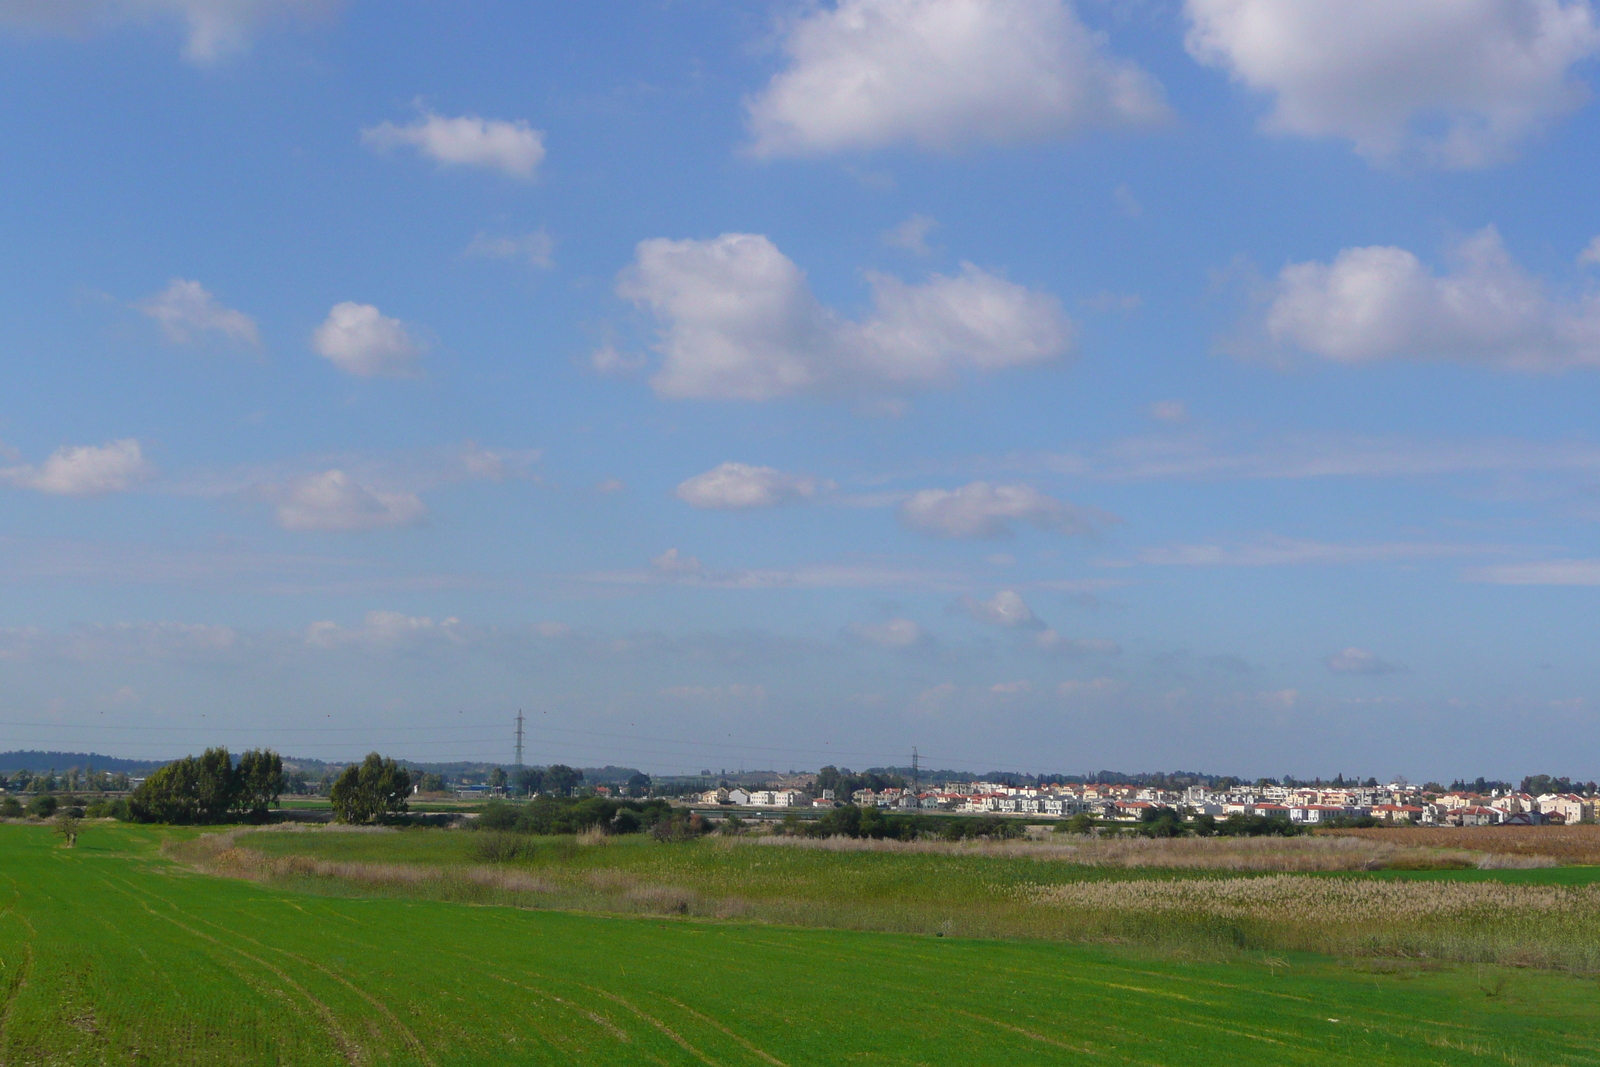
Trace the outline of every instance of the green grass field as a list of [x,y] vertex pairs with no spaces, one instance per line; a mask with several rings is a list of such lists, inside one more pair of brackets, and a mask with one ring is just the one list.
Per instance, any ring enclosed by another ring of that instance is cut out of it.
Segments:
[[1102,1063],[1109,1064],[1600,1064],[1600,1018],[1595,981],[1551,971],[1396,961],[1349,962],[1295,955],[1188,962],[1122,947],[920,936],[480,906],[438,901],[315,895],[196,873],[162,856],[161,841],[192,833],[95,823],[69,852],[40,826],[0,825],[0,1064],[660,1064],[741,1065]]

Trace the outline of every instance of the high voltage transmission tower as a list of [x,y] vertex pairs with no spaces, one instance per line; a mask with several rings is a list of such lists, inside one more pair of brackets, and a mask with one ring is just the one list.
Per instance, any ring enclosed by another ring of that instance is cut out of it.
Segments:
[[516,720],[515,765],[518,771],[523,769],[524,735],[524,715],[520,708]]
[[913,750],[912,765],[913,787],[913,797],[920,796],[920,768],[918,750],[914,745]]

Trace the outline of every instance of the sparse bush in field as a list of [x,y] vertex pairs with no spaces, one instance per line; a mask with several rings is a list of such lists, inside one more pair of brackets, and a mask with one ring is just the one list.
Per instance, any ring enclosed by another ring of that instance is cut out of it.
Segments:
[[1086,812],[1079,812],[1068,819],[1055,825],[1053,832],[1080,835],[1089,835],[1094,829],[1096,824],[1093,816]]
[[688,814],[681,811],[674,811],[666,818],[657,821],[652,828],[651,832],[656,839],[665,842],[681,842],[691,840],[705,835],[709,830],[709,823],[697,813]]
[[1309,832],[1303,827],[1295,824],[1285,817],[1271,817],[1257,814],[1253,815],[1234,814],[1215,824],[1216,833],[1221,836],[1240,837],[1256,837],[1267,836],[1288,837],[1300,835]]
[[74,848],[81,829],[81,819],[70,812],[59,814],[55,820],[54,833],[63,839],[64,847],[69,848]]
[[106,799],[102,798],[89,803],[85,810],[85,818],[113,818],[123,821],[130,821],[129,804],[127,798]]
[[473,842],[473,852],[476,858],[491,862],[507,862],[522,859],[530,858],[536,853],[536,846],[523,835],[501,831],[489,831],[477,835]]
[[21,818],[25,812],[23,806],[14,796],[0,797],[0,818]]
[[734,836],[742,833],[745,828],[745,823],[736,815],[731,814],[722,820],[718,828],[721,835]]
[[41,794],[31,799],[27,806],[27,814],[40,818],[48,818],[56,812],[58,805],[58,799],[48,794]]

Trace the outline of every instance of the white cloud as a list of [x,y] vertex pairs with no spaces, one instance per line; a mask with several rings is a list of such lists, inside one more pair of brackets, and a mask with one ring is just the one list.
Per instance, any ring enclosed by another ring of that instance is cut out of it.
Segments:
[[144,459],[140,443],[132,438],[108,442],[102,446],[62,446],[39,465],[26,464],[0,469],[0,482],[55,495],[97,495],[125,491],[153,476],[155,468]]
[[717,588],[757,590],[784,588],[795,589],[836,588],[914,588],[928,590],[957,590],[967,585],[964,576],[956,573],[908,569],[899,565],[873,562],[823,563],[787,568],[716,570],[705,566],[695,557],[682,555],[675,547],[653,559],[649,569],[600,572],[584,576],[584,580],[609,585],[681,584]]
[[1490,554],[1505,551],[1501,546],[1418,542],[1358,543],[1341,544],[1271,537],[1252,543],[1227,545],[1196,544],[1151,548],[1140,553],[1139,562],[1154,565],[1198,566],[1243,566],[1328,565],[1418,561]]
[[715,468],[686,480],[675,489],[678,498],[694,507],[706,509],[735,510],[772,507],[784,503],[809,500],[820,492],[832,488],[832,484],[807,475],[788,474],[769,467],[759,467],[733,462],[725,462]]
[[1042,651],[1067,657],[1079,657],[1091,655],[1117,656],[1121,654],[1122,648],[1117,642],[1107,639],[1078,639],[1068,638],[1053,629],[1046,629],[1034,636],[1034,645]]
[[1160,85],[1139,67],[1110,55],[1100,37],[1082,26],[1068,0],[840,0],[834,8],[819,8],[792,23],[782,44],[790,63],[747,106],[753,153],[764,156],[810,155],[907,143],[945,152],[970,143],[1002,143],[1056,137],[1085,127],[1126,126],[1161,121],[1168,113]]
[[1331,264],[1309,262],[1284,267],[1262,322],[1272,341],[1342,362],[1355,363],[1402,357],[1483,361],[1519,369],[1547,369],[1600,364],[1600,295],[1563,302],[1548,295],[1543,284],[1511,261],[1496,230],[1489,226],[1453,249],[1450,272],[1438,276],[1404,248],[1375,246],[1341,250]]
[[1275,98],[1267,129],[1294,134],[1348,138],[1363,156],[1382,161],[1414,154],[1444,166],[1478,167],[1505,158],[1519,141],[1575,107],[1586,97],[1585,87],[1571,76],[1572,67],[1600,50],[1600,34],[1588,0],[1185,0],[1191,25],[1186,46],[1198,61],[1226,70],[1236,81]]
[[1122,691],[1126,687],[1124,682],[1108,677],[1098,677],[1089,681],[1075,680],[1064,681],[1058,685],[1056,691],[1058,695],[1069,698],[1109,696]]
[[552,640],[563,639],[571,636],[573,632],[572,627],[568,624],[551,621],[544,621],[536,624],[534,628],[536,633],[541,637]]
[[726,234],[710,241],[651,239],[638,244],[635,263],[619,278],[618,294],[656,315],[663,363],[652,384],[659,394],[670,398],[763,400],[802,395],[898,391],[949,384],[962,370],[987,372],[1053,361],[1068,352],[1074,330],[1055,297],[1023,287],[966,263],[956,276],[935,275],[915,287],[883,275],[869,275],[874,304],[873,315],[861,322],[844,320],[816,300],[801,269],[762,235]]
[[700,576],[704,571],[703,565],[697,558],[690,556],[682,556],[677,548],[670,548],[650,561],[655,570],[668,574]]
[[934,250],[927,244],[927,237],[940,224],[931,217],[918,214],[909,218],[896,227],[883,232],[880,236],[884,244],[922,256],[931,255]]
[[225,307],[197,281],[173,279],[165,290],[137,306],[141,312],[158,322],[169,340],[177,344],[188,344],[195,340],[197,334],[219,335],[226,340],[242,345],[259,346],[260,336],[254,319],[242,312]]
[[1010,628],[1018,628],[1032,630],[1044,630],[1045,625],[1018,593],[1012,590],[1003,590],[996,593],[990,600],[982,601],[970,597],[962,599],[962,607],[970,616],[979,621]]
[[387,121],[361,132],[362,143],[377,150],[410,147],[443,165],[484,167],[523,179],[532,179],[545,155],[542,131],[534,130],[524,121],[487,120],[474,115],[451,118],[426,111],[418,120],[403,127]]
[[426,508],[415,492],[389,492],[364,486],[341,470],[334,469],[303,477],[278,490],[277,521],[284,529],[295,531],[353,531],[413,525],[424,519]]
[[255,30],[264,24],[296,15],[313,18],[333,12],[342,0],[0,0],[0,23],[27,29],[71,33],[111,27],[121,23],[166,20],[179,22],[186,34],[184,57],[198,64],[209,64],[248,50]]
[[1101,524],[1116,519],[1104,513],[1067,504],[1041,493],[1027,485],[993,485],[979,480],[954,490],[931,489],[919,491],[901,505],[899,513],[902,521],[913,529],[949,538],[968,539],[1004,537],[1011,534],[1015,523],[1026,523],[1041,529],[1069,535],[1091,533]]
[[1469,569],[1464,576],[1471,581],[1507,585],[1600,586],[1600,559],[1559,559],[1509,564]]
[[1580,254],[1578,258],[1578,264],[1585,265],[1600,264],[1600,236],[1595,236]]
[[389,650],[422,642],[443,640],[458,644],[462,639],[459,619],[451,617],[436,623],[431,617],[415,617],[396,612],[375,610],[367,613],[360,627],[346,628],[330,621],[314,622],[305,630],[304,643],[310,646],[323,649],[334,649],[353,646],[379,650]]
[[401,321],[382,315],[375,306],[346,301],[335,305],[324,322],[313,334],[313,349],[344,372],[361,377],[414,377],[418,375],[417,363],[424,349]]
[[1015,681],[996,683],[990,687],[990,692],[995,695],[1005,696],[1026,694],[1032,691],[1031,683],[1024,680]]
[[922,646],[930,642],[931,638],[925,629],[911,619],[897,618],[878,624],[853,624],[850,628],[851,633],[870,643],[886,649],[901,650]]
[[1324,663],[1328,670],[1337,674],[1362,675],[1377,675],[1401,672],[1407,670],[1403,665],[1385,660],[1369,650],[1354,647],[1350,647],[1325,658]]
[[1134,437],[1115,442],[1095,455],[1055,454],[1038,458],[1037,465],[1052,472],[1115,481],[1159,479],[1291,479],[1337,477],[1421,477],[1476,473],[1499,474],[1566,472],[1586,477],[1600,472],[1600,447],[1580,441],[1539,441],[1511,438],[1439,440],[1340,434],[1316,434],[1277,438],[1250,449],[1227,451],[1201,436]]
[[542,226],[538,231],[516,236],[494,236],[481,232],[475,236],[464,252],[468,256],[497,259],[519,259],[538,269],[548,270],[554,267],[554,253],[557,242]]

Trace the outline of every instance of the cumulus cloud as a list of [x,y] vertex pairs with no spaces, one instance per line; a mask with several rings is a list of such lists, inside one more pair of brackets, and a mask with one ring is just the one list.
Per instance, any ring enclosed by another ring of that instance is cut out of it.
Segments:
[[897,618],[876,624],[853,624],[849,631],[860,639],[885,649],[902,650],[921,646],[930,642],[931,638],[925,629],[911,619]]
[[1377,675],[1402,672],[1406,670],[1404,665],[1388,661],[1371,651],[1355,647],[1350,647],[1325,658],[1323,662],[1329,671],[1337,674],[1356,675]]
[[155,468],[145,460],[140,443],[132,438],[108,442],[102,446],[63,446],[50,455],[41,465],[24,464],[0,469],[0,483],[56,495],[90,496],[125,491],[153,476]]
[[752,151],[762,157],[812,155],[907,143],[947,152],[972,143],[1003,143],[1056,137],[1087,127],[1125,126],[1159,122],[1169,114],[1160,85],[1142,69],[1109,53],[1102,38],[1082,26],[1068,0],[839,0],[836,6],[820,8],[790,24],[782,45],[790,62],[762,92],[746,103]]
[[225,307],[197,281],[173,279],[165,290],[138,305],[140,311],[158,323],[169,340],[176,344],[190,344],[200,336],[216,336],[234,343],[255,347],[261,343],[256,321],[242,312]]
[[1573,66],[1600,51],[1600,34],[1589,0],[1249,0],[1186,0],[1189,52],[1201,62],[1223,69],[1237,82],[1274,97],[1266,128],[1286,133],[1347,138],[1363,156],[1379,161],[1414,155],[1444,166],[1475,167],[1504,159],[1521,140],[1581,103],[1587,93],[1571,73]]
[[451,118],[427,111],[414,122],[403,126],[387,122],[362,130],[362,143],[378,151],[409,147],[443,165],[483,167],[523,179],[532,179],[545,155],[542,131],[531,129],[526,121],[488,120],[472,115]]
[[415,377],[419,374],[417,363],[425,349],[401,321],[382,315],[375,306],[346,301],[335,305],[322,325],[314,332],[312,342],[314,350],[344,372],[360,377]]
[[784,503],[809,500],[819,492],[832,488],[832,484],[807,475],[788,474],[769,467],[758,467],[735,462],[724,462],[715,468],[686,480],[677,487],[676,494],[679,499],[697,508],[727,510],[739,510],[772,507]]
[[1018,285],[966,263],[955,276],[935,275],[919,286],[881,275],[869,275],[874,311],[863,321],[845,320],[816,300],[801,269],[763,235],[726,234],[711,240],[648,239],[637,246],[635,263],[619,277],[618,295],[653,313],[659,326],[658,348],[664,359],[652,383],[658,394],[669,398],[765,400],[791,396],[894,392],[950,384],[961,371],[989,372],[1050,362],[1069,352],[1074,330],[1056,298]]
[[210,64],[248,50],[256,30],[264,24],[294,16],[313,18],[336,10],[342,0],[0,0],[0,25],[39,31],[77,33],[132,22],[161,21],[177,22],[185,32],[184,57],[197,64]]
[[1437,275],[1409,251],[1395,247],[1346,248],[1329,264],[1313,262],[1287,265],[1281,272],[1262,323],[1272,341],[1341,362],[1358,363],[1393,358],[1450,359],[1488,362],[1519,369],[1548,369],[1600,364],[1600,297],[1592,293],[1577,300],[1559,300],[1509,258],[1498,232],[1491,226],[1468,238],[1451,252],[1449,271]]
[[388,492],[362,485],[342,470],[333,469],[305,476],[277,490],[277,522],[288,531],[355,531],[413,525],[425,518],[426,508],[415,492]]
[[996,538],[1013,534],[1015,523],[1025,523],[1044,530],[1065,534],[1087,534],[1114,518],[1104,513],[1071,505],[1048,496],[1026,485],[993,485],[979,480],[954,490],[931,489],[919,491],[901,505],[900,518],[909,527],[923,532],[954,539]]
[[546,270],[553,269],[556,240],[542,226],[539,230],[516,236],[495,236],[479,232],[465,250],[467,256],[496,259],[515,259],[520,260],[535,268]]
[[1001,590],[986,602],[969,597],[962,600],[962,608],[973,618],[979,621],[1004,627],[1032,630],[1045,630],[1045,625],[1018,593],[1012,590]]

